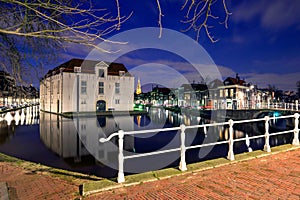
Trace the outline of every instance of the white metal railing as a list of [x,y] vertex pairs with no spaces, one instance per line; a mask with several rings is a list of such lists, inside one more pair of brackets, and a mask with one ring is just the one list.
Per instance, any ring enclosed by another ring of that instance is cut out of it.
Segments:
[[[299,111],[300,109],[300,104],[298,103],[292,103],[276,102],[272,103],[270,102],[268,103],[263,103],[255,104],[253,103],[252,105],[246,104],[242,107],[236,108],[235,110],[253,109],[273,109],[284,110]],[[230,108],[223,106],[215,105],[211,108],[215,110],[220,109],[233,109],[232,105]]]
[[[299,143],[299,114],[295,113],[294,115],[283,116],[273,117],[265,116],[264,118],[247,120],[233,121],[231,118],[228,122],[209,124],[195,125],[191,126],[187,126],[183,124],[179,127],[168,128],[160,129],[142,130],[136,131],[129,131],[125,132],[122,130],[112,134],[107,138],[99,138],[101,143],[107,142],[114,137],[118,136],[119,151],[118,160],[118,177],[117,179],[118,183],[125,182],[124,171],[124,160],[127,159],[142,157],[177,151],[180,151],[180,159],[179,170],[183,171],[187,170],[185,156],[186,150],[227,143],[229,144],[229,148],[227,158],[231,161],[235,160],[234,155],[233,146],[234,142],[240,141],[244,141],[254,139],[265,137],[264,151],[271,152],[269,141],[270,136],[272,136],[294,132],[294,136],[292,144],[298,147]],[[171,149],[139,154],[133,155],[123,156],[124,137],[126,135],[132,135],[149,133],[156,132],[171,131],[175,130],[180,130],[180,141],[181,143],[180,148],[175,148]],[[207,127],[223,126],[224,125],[229,125],[229,139],[226,141],[215,142],[213,143],[202,144],[191,146],[185,146],[185,130],[199,128],[203,128],[205,135],[207,132]],[[258,122],[260,121],[265,121],[265,133],[262,135],[258,135],[249,137],[241,138],[234,139],[234,132],[233,128],[234,124],[238,124]],[[288,118],[294,118],[294,129],[272,133],[269,133],[269,124],[270,120],[287,119]]]

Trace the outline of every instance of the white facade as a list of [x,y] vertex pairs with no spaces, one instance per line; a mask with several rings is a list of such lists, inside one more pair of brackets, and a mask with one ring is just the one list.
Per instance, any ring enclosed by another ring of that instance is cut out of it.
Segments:
[[40,84],[40,98],[41,110],[57,113],[76,112],[88,112],[113,110],[120,111],[126,111],[133,110],[134,96],[134,78],[128,73],[126,68],[121,64],[91,61],[85,61],[78,59],[73,59],[49,72],[47,74]]

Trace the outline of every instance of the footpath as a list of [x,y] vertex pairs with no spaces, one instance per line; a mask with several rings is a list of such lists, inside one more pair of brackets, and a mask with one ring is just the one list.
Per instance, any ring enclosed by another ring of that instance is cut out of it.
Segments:
[[206,169],[196,170],[183,174],[163,178],[153,181],[140,181],[129,186],[116,188],[84,196],[79,195],[79,187],[84,181],[97,182],[97,178],[87,177],[77,175],[73,175],[74,179],[66,178],[70,175],[64,175],[56,170],[56,176],[44,170],[17,164],[0,159],[0,200],[9,199],[96,199],[196,199],[300,199],[300,148],[290,148],[291,144],[289,147],[273,149],[273,153],[263,154],[258,154],[242,161],[233,162],[212,167]]

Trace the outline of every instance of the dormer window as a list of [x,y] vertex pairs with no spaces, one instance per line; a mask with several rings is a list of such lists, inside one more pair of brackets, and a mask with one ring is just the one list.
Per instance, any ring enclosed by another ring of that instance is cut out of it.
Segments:
[[105,77],[105,73],[104,69],[99,69],[98,72],[98,77],[103,77],[101,78]]
[[124,76],[125,75],[125,71],[119,71],[119,76]]
[[80,73],[81,71],[81,67],[74,67],[74,72],[76,73]]

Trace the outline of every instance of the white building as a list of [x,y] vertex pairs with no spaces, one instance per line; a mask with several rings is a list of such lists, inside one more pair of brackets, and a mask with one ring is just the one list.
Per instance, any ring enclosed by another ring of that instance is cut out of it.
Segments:
[[94,61],[78,59],[73,59],[60,65],[47,73],[40,83],[40,108],[45,111],[57,113],[76,112],[89,112],[115,110],[118,111],[126,111],[133,110],[134,94],[134,77],[130,75],[123,64],[115,63],[109,63],[102,61]]

